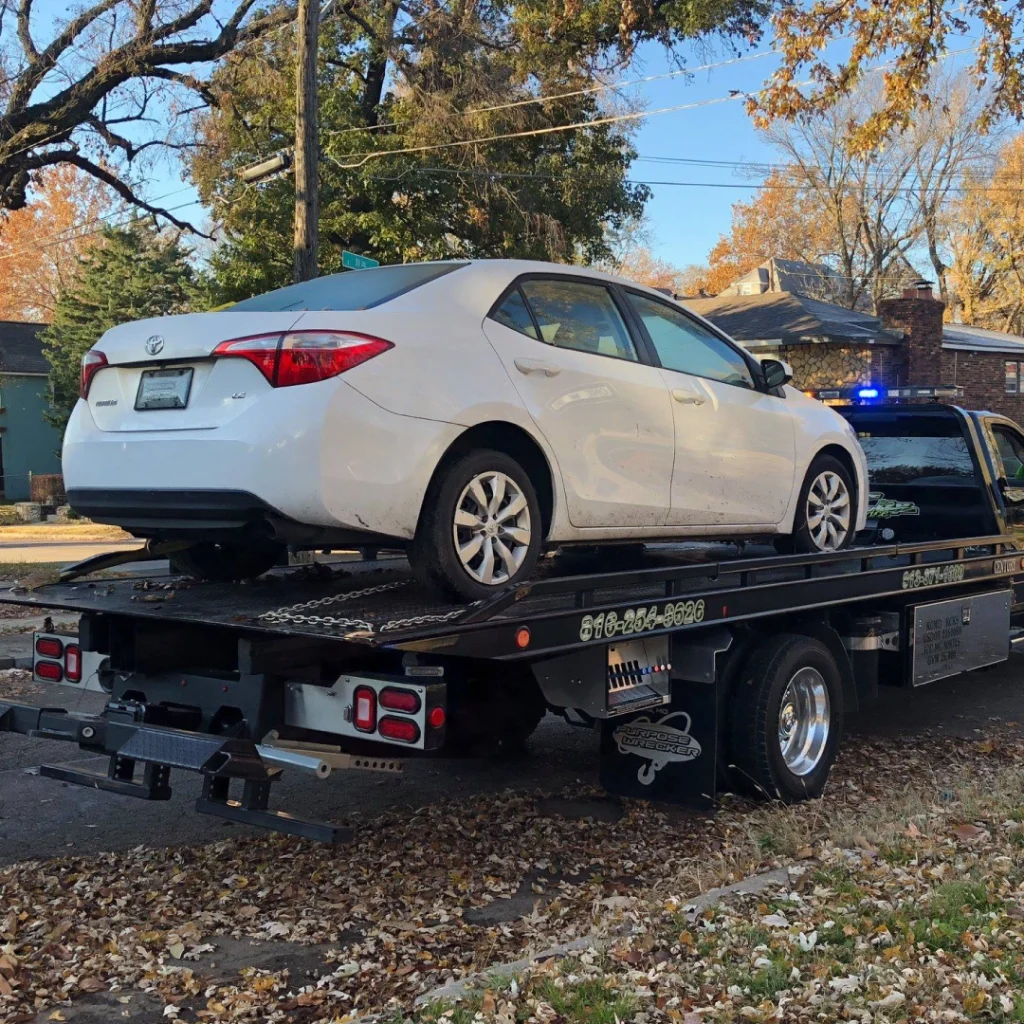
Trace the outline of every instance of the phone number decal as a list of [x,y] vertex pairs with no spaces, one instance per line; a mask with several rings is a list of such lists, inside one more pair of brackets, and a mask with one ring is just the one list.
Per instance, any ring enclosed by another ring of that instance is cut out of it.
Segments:
[[659,609],[657,604],[628,609],[620,615],[614,611],[584,616],[581,621],[579,636],[581,641],[630,635],[660,628],[669,628],[703,622],[705,615],[705,602],[701,600],[688,600],[677,602],[669,602]]
[[965,577],[965,568],[963,564],[955,565],[937,566],[911,569],[904,572],[902,579],[902,586],[904,590],[940,584],[961,582]]

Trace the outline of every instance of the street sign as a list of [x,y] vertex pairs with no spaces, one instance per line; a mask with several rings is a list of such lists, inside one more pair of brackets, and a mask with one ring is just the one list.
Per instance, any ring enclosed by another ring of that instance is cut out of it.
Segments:
[[372,258],[351,252],[347,250],[343,250],[342,257],[342,263],[344,268],[355,270],[372,268],[380,266],[380,262]]

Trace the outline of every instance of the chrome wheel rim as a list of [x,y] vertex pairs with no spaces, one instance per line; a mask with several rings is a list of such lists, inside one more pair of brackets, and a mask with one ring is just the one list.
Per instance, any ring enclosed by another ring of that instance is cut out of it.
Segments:
[[816,549],[822,551],[839,550],[849,534],[851,519],[851,500],[847,484],[840,475],[832,471],[824,471],[815,478],[808,492],[806,514],[806,521],[810,537]]
[[780,705],[778,725],[778,740],[783,759],[788,769],[797,776],[805,776],[813,771],[822,759],[830,731],[830,700],[824,679],[817,669],[807,666],[798,670],[788,683]]
[[507,582],[517,574],[527,555],[532,537],[531,520],[528,502],[520,486],[509,476],[501,472],[493,471],[476,475],[464,489],[456,505],[453,533],[456,553],[464,569],[474,581],[487,585],[499,585]]

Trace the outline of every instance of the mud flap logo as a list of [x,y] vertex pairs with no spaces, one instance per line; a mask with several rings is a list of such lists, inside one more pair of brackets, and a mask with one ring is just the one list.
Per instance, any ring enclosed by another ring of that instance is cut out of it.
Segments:
[[[694,760],[702,754],[702,747],[690,734],[691,718],[686,712],[674,712],[655,722],[645,715],[620,726],[614,733],[614,739],[621,754],[632,754],[650,762],[639,768],[637,775],[639,782],[644,785],[652,785],[657,773],[670,762],[686,762]],[[674,720],[679,724],[670,725]]]

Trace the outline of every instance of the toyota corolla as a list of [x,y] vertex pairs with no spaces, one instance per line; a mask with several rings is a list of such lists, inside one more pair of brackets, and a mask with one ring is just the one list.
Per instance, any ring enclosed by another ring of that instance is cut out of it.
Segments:
[[720,331],[658,292],[596,271],[551,264],[498,260],[409,264],[334,275],[272,291],[216,312],[179,315],[125,324],[108,331],[83,359],[81,394],[66,433],[62,463],[70,502],[79,513],[142,537],[194,541],[180,560],[196,576],[223,580],[257,576],[278,561],[284,548],[405,545],[416,573],[453,595],[473,600],[529,576],[542,550],[551,546],[691,538],[779,537],[795,551],[842,550],[865,524],[867,491],[865,458],[849,425],[833,411],[789,386],[789,367],[774,359],[757,360]]

